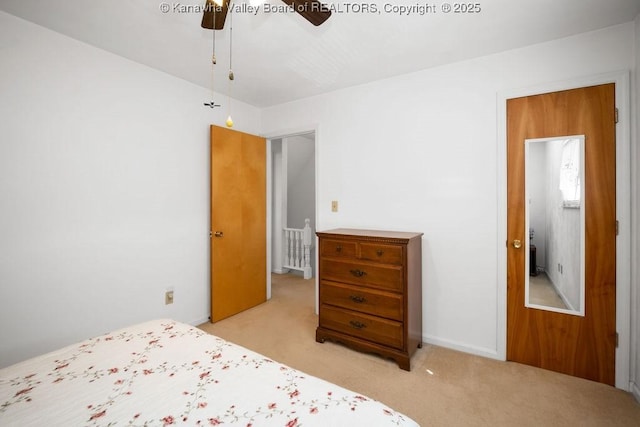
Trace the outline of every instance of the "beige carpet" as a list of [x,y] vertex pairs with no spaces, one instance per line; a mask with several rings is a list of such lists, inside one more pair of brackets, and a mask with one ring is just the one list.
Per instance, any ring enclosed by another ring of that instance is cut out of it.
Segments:
[[293,275],[273,275],[272,298],[266,303],[214,324],[204,324],[199,326],[204,330],[263,354],[290,366],[376,399],[414,419],[423,426],[640,426],[640,407],[631,394],[602,384],[514,363],[497,361],[426,344],[413,355],[411,372],[400,370],[395,363],[373,355],[360,353],[330,342],[322,344],[314,342],[317,317],[314,312],[314,279],[305,280]]

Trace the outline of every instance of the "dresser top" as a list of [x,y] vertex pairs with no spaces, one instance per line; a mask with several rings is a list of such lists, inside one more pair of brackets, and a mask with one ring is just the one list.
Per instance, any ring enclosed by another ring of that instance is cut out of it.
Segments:
[[408,240],[422,236],[424,233],[416,232],[404,232],[396,231],[374,230],[339,228],[340,229],[335,229],[323,231],[318,231],[316,234],[320,237],[357,237],[387,239],[399,239]]

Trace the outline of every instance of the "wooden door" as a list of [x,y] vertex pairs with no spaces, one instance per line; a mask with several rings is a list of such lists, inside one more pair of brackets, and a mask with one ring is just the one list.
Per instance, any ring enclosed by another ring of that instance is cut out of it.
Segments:
[[[616,281],[615,144],[615,88],[613,84],[603,85],[507,100],[507,202],[508,206],[507,235],[507,359],[612,385],[615,385],[615,349],[616,345],[615,314]],[[511,242],[530,238],[525,230],[524,139],[568,136],[585,135],[585,294],[585,317],[524,307],[525,254],[523,248],[517,249]]]
[[211,283],[211,321],[214,322],[233,315],[266,301],[266,140],[260,137],[215,126],[211,126]]

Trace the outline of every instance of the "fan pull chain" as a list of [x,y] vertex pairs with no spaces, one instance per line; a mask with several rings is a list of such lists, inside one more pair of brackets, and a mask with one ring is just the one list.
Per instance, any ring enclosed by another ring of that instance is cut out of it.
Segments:
[[228,117],[226,121],[226,126],[230,128],[233,127],[233,121],[231,117],[231,94],[232,84],[231,84],[234,79],[234,75],[232,69],[232,39],[233,17],[233,10],[230,14],[229,25],[229,39],[230,41],[229,56],[228,93]]
[[[214,89],[214,81],[216,60],[215,51],[215,46],[216,42],[215,35],[215,29],[212,29],[212,46],[211,69],[211,102],[203,104],[211,108],[220,107],[220,105],[215,103],[214,98],[215,94]],[[215,21],[215,7],[214,9],[214,23]]]
[[[212,63],[214,66],[217,62],[215,53],[216,37],[216,30],[214,29],[212,29]],[[215,8],[214,10],[214,22],[215,20]]]
[[[213,101],[214,97],[214,82],[215,66],[217,62],[215,52],[216,38],[216,34],[215,36],[216,30],[212,28],[212,47],[211,70],[211,98]],[[214,18],[213,18],[215,23],[215,7],[214,10]]]
[[231,11],[230,16],[230,23],[229,27],[230,27],[229,31],[230,45],[229,58],[230,56],[229,69],[229,80],[234,80],[234,74],[232,70],[232,40],[233,20],[233,11]]

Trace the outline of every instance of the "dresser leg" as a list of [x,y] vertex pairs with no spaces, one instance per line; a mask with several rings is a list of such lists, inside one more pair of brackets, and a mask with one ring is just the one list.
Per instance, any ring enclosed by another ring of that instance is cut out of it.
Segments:
[[318,329],[316,331],[316,342],[320,343],[324,343],[325,341],[325,335],[324,337]]

